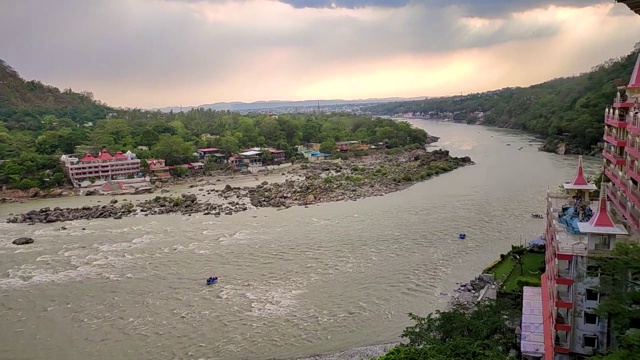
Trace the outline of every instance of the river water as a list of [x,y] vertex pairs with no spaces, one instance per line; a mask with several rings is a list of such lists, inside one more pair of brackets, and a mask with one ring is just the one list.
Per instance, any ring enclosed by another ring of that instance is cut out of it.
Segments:
[[[423,315],[444,307],[456,282],[468,281],[511,246],[541,234],[543,221],[529,217],[531,212],[543,213],[546,187],[554,187],[575,175],[576,158],[537,152],[537,141],[518,133],[475,126],[418,120],[412,123],[442,138],[438,144],[457,156],[469,155],[478,165],[459,169],[393,194],[356,201],[290,208],[286,210],[262,209],[224,217],[170,215],[32,225],[0,223],[0,359],[248,359],[293,358],[394,341],[409,323],[407,312]],[[107,198],[66,198],[0,205],[0,216],[46,206],[79,206]],[[19,236],[34,237],[36,243],[18,248],[9,242]],[[220,283],[207,288],[203,280],[214,274],[220,276]],[[601,162],[596,159],[587,159],[587,167],[596,168]],[[457,239],[460,232],[468,234],[466,240]]]

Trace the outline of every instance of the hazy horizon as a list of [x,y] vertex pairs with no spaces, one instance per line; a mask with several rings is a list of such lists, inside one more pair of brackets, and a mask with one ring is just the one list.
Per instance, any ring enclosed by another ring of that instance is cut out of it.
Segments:
[[148,108],[189,107],[222,102],[293,101],[435,97],[465,94],[540,83],[554,78],[575,75],[609,59],[628,54],[640,35],[640,18],[623,5],[604,0],[493,1],[487,4],[466,0],[337,0],[114,0],[22,1],[0,0],[0,44],[3,59],[26,79],[35,79],[57,87],[92,92],[96,98],[114,107]]

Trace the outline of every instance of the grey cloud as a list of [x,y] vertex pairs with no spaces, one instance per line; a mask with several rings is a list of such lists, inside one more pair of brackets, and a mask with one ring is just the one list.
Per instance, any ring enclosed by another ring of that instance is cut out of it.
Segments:
[[[413,4],[426,6],[435,10],[450,7],[455,7],[461,10],[465,15],[472,16],[495,17],[510,13],[523,11],[538,8],[543,8],[553,5],[560,6],[585,7],[600,3],[609,3],[612,1],[602,0],[272,0],[288,4],[297,8],[331,8],[334,4],[339,7],[348,8],[358,8],[375,6],[380,7],[402,7]],[[246,0],[165,0],[168,1],[189,2],[193,3],[202,2],[208,2],[215,3],[223,1],[248,1]]]
[[[135,89],[167,87],[169,91],[199,83],[225,83],[247,69],[252,69],[271,53],[278,53],[278,48],[292,49],[286,71],[297,76],[316,76],[317,71],[345,62],[365,61],[396,54],[421,54],[489,46],[504,42],[554,35],[558,29],[548,24],[531,24],[527,26],[509,20],[493,31],[472,31],[459,24],[460,17],[466,15],[477,6],[472,0],[451,2],[442,0],[427,0],[406,5],[407,9],[388,9],[394,15],[380,19],[353,18],[345,16],[311,18],[296,24],[295,31],[285,27],[265,28],[260,26],[261,14],[245,14],[256,26],[225,23],[208,23],[190,11],[180,10],[179,2],[199,2],[211,0],[167,0],[163,2],[147,0],[19,0],[0,0],[0,57],[25,76],[56,84],[76,84],[82,90],[94,90],[97,86]],[[510,3],[512,8],[530,6],[534,1],[505,1],[492,1],[491,6]],[[575,4],[579,1],[558,1],[553,3]],[[535,1],[543,5],[552,1]],[[597,2],[584,0],[580,4]],[[218,4],[226,0],[214,0]]]

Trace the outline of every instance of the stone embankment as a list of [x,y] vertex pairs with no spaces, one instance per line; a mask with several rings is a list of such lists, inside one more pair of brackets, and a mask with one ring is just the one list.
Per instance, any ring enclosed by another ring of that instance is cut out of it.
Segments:
[[189,215],[199,213],[216,216],[227,215],[245,211],[251,207],[278,207],[305,206],[319,203],[359,199],[374,196],[380,196],[407,188],[415,183],[473,163],[469,157],[458,158],[449,156],[448,151],[438,150],[431,151],[417,150],[397,155],[387,155],[362,161],[336,163],[330,162],[306,165],[300,179],[270,184],[266,181],[259,185],[251,187],[233,187],[228,185],[223,189],[197,189],[211,196],[215,196],[221,201],[199,201],[196,194],[183,194],[178,197],[160,196],[137,203],[112,201],[109,205],[86,206],[78,208],[44,208],[17,215],[6,220],[10,223],[47,223],[85,219],[108,218],[119,219],[126,216],[138,215],[177,214]]
[[464,304],[468,305],[473,304],[483,299],[495,299],[499,285],[492,274],[482,274],[467,283],[460,284],[457,289],[454,290],[455,294],[451,298],[446,308],[448,310],[458,304]]

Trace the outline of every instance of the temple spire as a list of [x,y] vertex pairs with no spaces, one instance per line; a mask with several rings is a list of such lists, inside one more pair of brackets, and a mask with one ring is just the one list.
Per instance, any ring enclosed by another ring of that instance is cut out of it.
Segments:
[[584,175],[583,167],[582,156],[578,156],[578,166],[577,173],[573,181],[572,180],[572,185],[579,185],[581,186],[588,185],[588,183]]
[[605,185],[603,182],[601,185],[599,201],[598,207],[596,210],[596,212],[590,220],[589,224],[594,227],[612,228],[616,227],[608,212],[607,200],[606,199]]
[[596,186],[588,182],[584,174],[582,156],[578,156],[578,165],[577,172],[575,178],[571,182],[563,184],[563,187],[568,190],[575,190],[592,191],[597,189]]
[[608,211],[607,197],[604,183],[601,183],[600,195],[597,207],[594,214],[588,222],[578,222],[578,228],[581,233],[594,234],[625,235],[629,234],[624,227],[615,224]]
[[640,88],[640,55],[639,55],[636,61],[630,80],[627,86],[627,88]]

